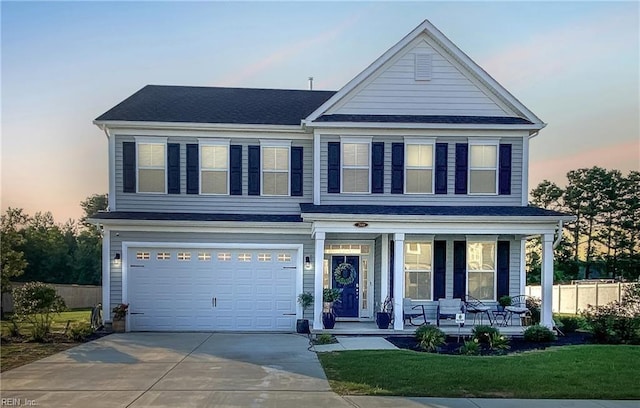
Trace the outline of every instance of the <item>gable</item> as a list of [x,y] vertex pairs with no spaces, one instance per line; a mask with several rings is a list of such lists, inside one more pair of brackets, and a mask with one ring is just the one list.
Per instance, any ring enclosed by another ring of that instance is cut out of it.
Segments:
[[[465,122],[464,118],[477,118],[472,121],[493,122],[498,126],[505,117],[515,122],[520,121],[532,132],[543,128],[545,124],[430,23],[426,20],[415,29],[387,51],[305,119],[304,123],[308,125],[324,122],[335,122],[345,118],[351,123],[364,116],[370,122],[381,122],[375,118],[385,117],[393,122],[404,122],[403,118],[414,118],[406,122],[425,124]],[[440,118],[436,123],[431,118]]]
[[426,34],[422,33],[418,38],[409,44],[347,95],[337,104],[329,109],[326,114],[408,115],[488,116],[509,117],[518,116],[510,110],[494,95],[442,49],[435,44],[431,44]]

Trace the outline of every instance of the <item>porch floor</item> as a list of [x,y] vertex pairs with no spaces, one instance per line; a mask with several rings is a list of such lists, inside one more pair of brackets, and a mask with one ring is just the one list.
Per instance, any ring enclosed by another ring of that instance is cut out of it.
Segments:
[[[337,321],[333,329],[325,329],[317,330],[311,329],[312,334],[326,333],[336,335],[374,335],[378,336],[401,335],[413,335],[418,326],[405,325],[405,330],[383,329],[379,329],[375,322],[349,322]],[[441,321],[440,328],[443,332],[449,336],[459,336],[470,337],[474,326],[473,323],[467,323],[464,327],[460,327],[452,321]],[[511,337],[522,337],[526,326],[516,325],[510,325],[508,326],[493,326],[499,329],[501,334]],[[429,323],[435,325],[434,321]]]

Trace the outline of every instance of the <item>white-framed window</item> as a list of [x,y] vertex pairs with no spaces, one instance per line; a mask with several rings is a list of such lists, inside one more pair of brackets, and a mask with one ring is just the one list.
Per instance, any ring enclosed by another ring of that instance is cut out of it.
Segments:
[[482,239],[484,240],[467,240],[467,293],[477,299],[484,301],[496,301],[496,265],[497,261],[496,256],[497,240]]
[[137,161],[137,191],[141,193],[166,193],[167,186],[166,167],[166,142],[151,141],[143,139],[136,141]]
[[200,154],[200,194],[225,195],[229,194],[229,140],[220,141],[200,140],[199,144]]
[[180,261],[190,261],[191,259],[191,253],[189,252],[178,252],[177,255],[177,260]]
[[272,259],[271,253],[259,253],[258,256],[258,261],[261,262],[270,262]]
[[434,187],[434,142],[408,142],[405,143],[405,193],[410,194],[432,194]]
[[207,252],[199,252],[198,255],[198,260],[201,261],[211,261],[211,254]]
[[219,252],[217,255],[217,260],[220,261],[226,262],[231,260],[231,253],[225,252]]
[[157,260],[170,260],[171,258],[171,254],[168,252],[158,252],[157,255]]
[[469,194],[497,194],[498,178],[498,142],[485,142],[483,143],[469,143],[469,175],[468,179],[469,185]]
[[277,261],[280,262],[289,262],[293,259],[292,258],[290,253],[279,253],[277,257]]
[[343,193],[370,193],[370,174],[371,142],[342,141],[341,146],[342,151],[341,170],[341,185]]
[[150,253],[145,251],[140,251],[136,253],[136,259],[139,260],[150,260]]
[[261,141],[261,194],[267,196],[288,196],[290,193],[290,141]]
[[405,296],[414,300],[433,300],[433,245],[431,241],[425,241],[423,242],[405,242],[404,264],[405,282]]
[[250,253],[240,253],[237,258],[239,262],[251,262],[252,258],[252,254]]

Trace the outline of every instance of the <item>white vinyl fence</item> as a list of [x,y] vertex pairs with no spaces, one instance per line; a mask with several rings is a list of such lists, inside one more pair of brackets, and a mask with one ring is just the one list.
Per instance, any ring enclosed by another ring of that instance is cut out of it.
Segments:
[[[92,307],[101,302],[102,296],[102,287],[93,285],[52,284],[49,284],[55,288],[57,293],[64,298],[66,305],[69,309],[84,308]],[[6,312],[13,312],[13,301],[11,293],[2,294],[2,309]],[[16,282],[11,284],[14,287],[25,284]]]
[[[580,284],[553,285],[553,294],[552,309],[554,313],[577,314],[586,309],[589,305],[600,306],[605,305],[614,301],[620,301],[625,290],[629,283],[584,283]],[[525,294],[531,296],[541,298],[541,286],[526,286]]]

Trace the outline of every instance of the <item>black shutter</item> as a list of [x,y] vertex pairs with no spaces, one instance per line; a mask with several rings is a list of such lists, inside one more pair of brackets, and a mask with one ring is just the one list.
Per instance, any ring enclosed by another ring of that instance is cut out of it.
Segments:
[[123,192],[128,193],[136,193],[136,146],[135,142],[123,142]]
[[248,146],[248,195],[260,195],[260,146]]
[[455,194],[467,194],[468,161],[468,144],[462,143],[457,143],[456,146],[455,179]]
[[328,152],[327,175],[327,193],[340,193],[340,142],[328,142]]
[[242,195],[242,145],[230,145],[230,164],[229,168],[230,172],[229,176],[230,182],[230,195]]
[[446,298],[446,241],[435,240],[434,243],[434,296],[433,300],[436,301],[441,298]]
[[512,148],[512,144],[500,144],[499,149],[499,195],[511,195],[511,188]]
[[384,193],[384,142],[373,142],[372,145],[372,168],[371,193]]
[[186,144],[186,164],[187,186],[187,194],[199,194],[199,148],[198,144]]
[[448,155],[448,143],[436,143],[435,166],[435,194],[447,194],[447,177]]
[[404,143],[392,143],[392,177],[391,194],[404,194]]
[[509,294],[509,276],[510,268],[509,264],[510,252],[510,241],[498,241],[497,246],[497,300],[501,297]]
[[174,143],[167,143],[167,150],[168,176],[167,180],[168,186],[168,194],[180,194],[180,144]]
[[303,196],[303,147],[291,147],[291,196]]
[[453,297],[464,299],[466,298],[466,241],[454,241],[454,268]]

